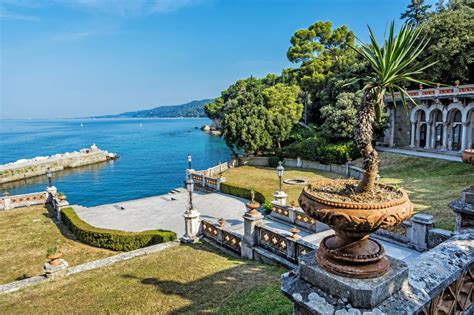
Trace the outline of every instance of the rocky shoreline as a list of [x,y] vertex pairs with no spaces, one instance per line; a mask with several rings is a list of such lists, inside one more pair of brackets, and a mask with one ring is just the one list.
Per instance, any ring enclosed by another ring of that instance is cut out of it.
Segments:
[[217,136],[221,136],[222,134],[222,130],[218,128],[212,127],[214,126],[205,125],[201,127],[201,129],[202,131],[207,132],[213,135]]

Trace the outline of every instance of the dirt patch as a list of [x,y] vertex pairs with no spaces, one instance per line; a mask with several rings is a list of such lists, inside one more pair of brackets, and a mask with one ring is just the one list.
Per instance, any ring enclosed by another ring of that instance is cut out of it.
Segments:
[[395,188],[383,185],[375,185],[374,191],[365,193],[356,193],[357,183],[331,182],[324,186],[318,185],[312,185],[311,190],[312,194],[323,199],[341,202],[354,203],[367,203],[372,204],[389,202],[401,198],[403,195],[401,191]]

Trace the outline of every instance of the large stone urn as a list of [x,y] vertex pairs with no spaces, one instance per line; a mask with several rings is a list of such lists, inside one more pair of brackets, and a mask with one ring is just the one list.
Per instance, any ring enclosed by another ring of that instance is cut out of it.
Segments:
[[474,165],[474,149],[465,149],[463,152],[461,157],[463,162]]
[[331,181],[321,181],[305,186],[299,198],[299,203],[304,212],[313,218],[328,225],[335,231],[335,235],[329,236],[322,240],[316,257],[319,264],[327,271],[343,276],[355,278],[374,278],[382,275],[389,270],[390,264],[384,253],[384,248],[378,241],[369,238],[370,234],[381,228],[388,228],[396,225],[409,218],[412,213],[412,205],[406,193],[393,187],[380,184],[376,184],[383,190],[392,192],[395,197],[388,201],[374,202],[349,202],[332,200],[325,194],[318,193],[321,189],[335,185],[358,185],[356,180],[333,180]]

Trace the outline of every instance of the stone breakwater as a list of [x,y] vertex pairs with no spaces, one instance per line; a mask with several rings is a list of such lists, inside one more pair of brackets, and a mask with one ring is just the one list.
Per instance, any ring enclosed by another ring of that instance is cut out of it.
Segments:
[[118,158],[116,154],[100,149],[94,144],[89,148],[81,149],[80,151],[68,152],[61,154],[51,155],[53,156],[38,157],[31,159],[24,159],[3,165],[0,165],[0,184],[23,179],[47,174],[49,168],[52,173],[69,168],[73,168],[105,161]]

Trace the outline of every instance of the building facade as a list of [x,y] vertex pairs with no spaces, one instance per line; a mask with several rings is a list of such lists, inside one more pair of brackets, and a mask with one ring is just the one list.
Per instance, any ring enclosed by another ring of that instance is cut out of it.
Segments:
[[399,93],[395,94],[395,104],[390,95],[385,98],[389,120],[389,126],[385,133],[384,144],[393,147],[405,147],[446,152],[461,152],[465,149],[474,148],[474,85],[458,85],[446,87],[439,87],[427,89],[411,90],[407,92],[417,105],[409,102],[407,108],[403,106]]

